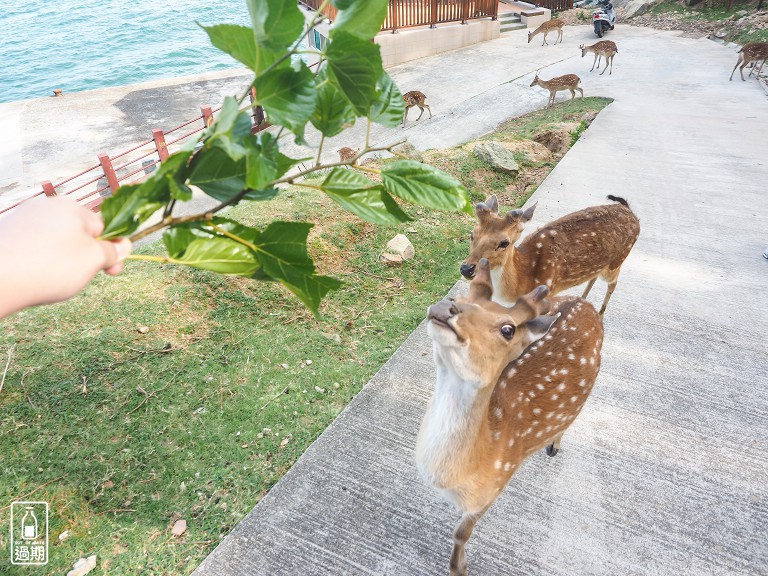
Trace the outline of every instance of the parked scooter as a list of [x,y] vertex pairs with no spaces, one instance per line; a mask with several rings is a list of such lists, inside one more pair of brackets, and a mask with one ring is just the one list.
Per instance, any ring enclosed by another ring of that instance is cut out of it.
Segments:
[[616,16],[613,6],[610,2],[610,0],[600,0],[598,3],[599,8],[593,13],[593,21],[595,34],[602,39],[604,33],[608,30],[613,30],[615,26]]

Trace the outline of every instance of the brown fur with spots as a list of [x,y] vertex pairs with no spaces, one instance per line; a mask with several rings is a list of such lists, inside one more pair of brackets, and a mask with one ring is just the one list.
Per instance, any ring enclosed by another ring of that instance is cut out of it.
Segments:
[[340,149],[339,148],[338,152],[341,162],[348,162],[353,159],[359,154],[359,150],[353,149],[349,147],[344,147]]
[[423,478],[457,505],[463,516],[454,530],[454,547],[450,565],[452,575],[466,575],[467,567],[464,547],[476,524],[526,458],[544,447],[552,457],[558,452],[561,437],[585,404],[599,371],[603,331],[601,319],[589,302],[573,297],[546,300],[547,290],[542,286],[518,300],[510,309],[493,302],[489,262],[483,258],[468,297],[442,301],[428,310],[428,330],[433,341],[438,376],[435,391],[421,425],[416,448],[416,460]]
[[610,62],[610,70],[609,75],[612,75],[612,62],[615,55],[618,51],[616,44],[612,41],[604,40],[605,41],[600,41],[590,46],[580,45],[583,58],[588,53],[594,53],[593,65],[590,72],[595,68],[595,64],[599,67],[601,58],[605,56],[606,65],[600,75],[603,75]]
[[[762,61],[764,65],[766,59],[768,59],[768,43],[748,43],[739,50],[739,57],[730,77],[729,80],[731,80],[736,69],[741,64],[739,69],[742,80],[745,81],[743,74],[743,70],[750,62],[754,62],[756,67],[758,62]],[[750,75],[754,72],[754,68],[750,71]]]
[[515,248],[514,244],[521,235],[525,224],[532,218],[535,205],[525,210],[514,210],[500,217],[497,197],[491,196],[487,201],[476,206],[477,223],[471,234],[470,254],[459,269],[464,277],[470,278],[474,275],[476,264],[482,257],[490,260],[496,300],[508,305],[540,284],[548,285],[553,295],[589,280],[582,297],[586,298],[597,278],[601,277],[609,284],[600,313],[602,315],[615,288],[622,265],[637,240],[640,230],[639,221],[624,199],[608,196],[615,204],[590,207],[567,215],[546,225],[528,237]]
[[583,99],[583,89],[579,88],[580,78],[574,74],[568,74],[550,79],[546,81],[541,79],[537,72],[535,77],[530,86],[532,87],[537,85],[549,91],[550,95],[547,107],[554,105],[555,98],[558,91],[570,91],[573,100],[575,97],[575,91],[578,90]]
[[429,119],[432,115],[430,107],[425,103],[426,95],[419,91],[414,90],[408,92],[403,95],[405,106],[405,110],[402,124],[404,127],[409,110],[413,107],[416,106],[420,108],[421,112],[416,121],[420,120],[426,107],[429,112]]
[[558,40],[562,43],[564,21],[556,18],[543,23],[533,31],[528,31],[528,44],[537,34],[543,33],[544,36],[542,46],[547,44],[546,39],[548,33],[554,30],[559,34],[553,44],[557,44]]

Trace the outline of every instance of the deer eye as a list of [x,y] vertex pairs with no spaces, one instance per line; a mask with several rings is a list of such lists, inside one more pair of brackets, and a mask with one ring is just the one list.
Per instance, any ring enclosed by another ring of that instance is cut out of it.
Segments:
[[498,244],[498,249],[505,249],[510,245],[510,241],[508,240],[504,240]]
[[514,336],[515,332],[515,328],[514,326],[509,324],[506,324],[501,327],[500,331],[503,336],[508,340],[509,340]]

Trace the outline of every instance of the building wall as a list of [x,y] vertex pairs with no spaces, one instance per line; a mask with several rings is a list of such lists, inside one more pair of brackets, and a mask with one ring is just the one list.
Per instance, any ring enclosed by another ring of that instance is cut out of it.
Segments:
[[498,21],[489,20],[473,20],[466,24],[444,24],[432,29],[426,27],[420,28],[399,30],[395,35],[390,32],[383,32],[377,35],[373,40],[380,45],[384,67],[388,67],[412,60],[429,56],[498,38],[500,34]]

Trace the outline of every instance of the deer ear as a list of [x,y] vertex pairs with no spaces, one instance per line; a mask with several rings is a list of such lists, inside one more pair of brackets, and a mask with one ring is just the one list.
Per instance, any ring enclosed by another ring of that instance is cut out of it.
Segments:
[[485,205],[495,214],[499,214],[499,206],[496,194],[492,195],[486,200]]
[[544,337],[551,328],[555,321],[560,317],[560,313],[552,315],[539,316],[525,323],[527,345],[530,344]]
[[522,221],[527,222],[531,220],[533,216],[535,210],[537,206],[537,203],[534,203],[534,204],[525,210],[522,214]]

